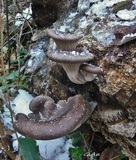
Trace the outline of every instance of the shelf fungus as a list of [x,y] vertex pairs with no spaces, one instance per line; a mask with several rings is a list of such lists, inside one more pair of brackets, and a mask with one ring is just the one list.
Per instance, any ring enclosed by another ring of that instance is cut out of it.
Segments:
[[99,74],[103,74],[103,72],[102,68],[86,63],[88,62],[94,58],[94,55],[87,50],[83,47],[79,45],[78,44],[78,43],[81,38],[81,36],[68,35],[52,31],[53,30],[47,29],[46,32],[47,32],[47,36],[53,38],[57,46],[57,49],[52,51],[48,51],[47,56],[50,60],[57,62],[62,66],[65,71],[66,71],[67,75],[72,82],[78,84],[83,84],[89,81],[91,81],[95,79],[98,73]]
[[80,127],[89,117],[96,106],[96,103],[92,102],[90,103],[85,100],[82,95],[79,94],[69,98],[66,102],[66,100],[60,100],[56,105],[55,103],[52,98],[51,98],[47,96],[38,96],[31,101],[29,105],[29,109],[33,112],[29,114],[28,115],[28,116],[22,113],[18,113],[16,116],[16,119],[13,125],[16,131],[25,136],[28,137],[39,140],[48,140],[58,138],[64,136]]

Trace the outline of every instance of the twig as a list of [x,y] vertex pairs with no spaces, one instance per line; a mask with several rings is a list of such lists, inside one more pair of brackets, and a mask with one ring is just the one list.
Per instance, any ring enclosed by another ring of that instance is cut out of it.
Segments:
[[120,157],[119,155],[116,156],[110,159],[111,160],[113,160]]
[[90,144],[90,149],[92,147],[93,139],[94,141],[95,132],[93,132],[93,133]]
[[90,159],[90,153],[91,151],[88,144],[87,143],[85,138],[83,134],[80,132],[80,134],[84,142],[85,146],[87,150],[86,156],[88,160]]
[[7,32],[8,44],[8,60],[9,70],[10,68],[10,59],[11,53],[10,46],[9,33],[9,18],[8,5],[8,0],[6,0],[6,28]]

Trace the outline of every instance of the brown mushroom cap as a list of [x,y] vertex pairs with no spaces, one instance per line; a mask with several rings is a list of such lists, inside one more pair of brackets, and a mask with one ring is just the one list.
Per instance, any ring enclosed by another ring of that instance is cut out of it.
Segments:
[[41,109],[45,103],[45,102],[49,101],[49,100],[54,102],[54,101],[51,97],[47,96],[38,96],[36,97],[31,101],[29,105],[29,109],[34,113],[36,113],[41,110]]
[[70,51],[61,51],[55,50],[57,51],[51,51],[47,53],[47,57],[52,60],[56,62],[63,63],[76,63],[83,62],[81,63],[86,62],[92,60],[94,57],[94,55],[88,51],[86,50],[82,51],[84,52]]
[[[55,117],[53,120],[47,121],[46,120],[41,118],[40,120],[31,119],[30,117],[20,113],[16,115],[16,120],[13,124],[13,126],[15,129],[16,130],[23,135],[32,138],[42,140],[46,140],[58,138],[64,136],[69,133],[73,131],[83,123],[85,122],[90,115],[94,109],[95,106],[91,105],[85,101],[85,100],[82,95],[77,95],[73,97],[70,97],[67,101],[63,100],[58,102],[58,107],[56,104],[56,111],[61,112],[56,118],[56,114]],[[38,110],[35,106],[31,106],[35,111]],[[40,102],[38,107],[38,102],[37,104],[38,109],[40,105],[40,109],[41,107],[41,103]],[[46,107],[44,108],[48,107],[43,105],[42,107]],[[31,104],[33,103],[34,104],[35,99]],[[43,99],[43,98],[44,97],[40,98]],[[54,114],[56,113],[55,111]]]

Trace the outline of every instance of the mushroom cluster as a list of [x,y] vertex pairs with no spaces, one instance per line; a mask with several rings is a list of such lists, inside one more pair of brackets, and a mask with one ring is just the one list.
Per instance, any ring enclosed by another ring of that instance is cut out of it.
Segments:
[[16,120],[13,124],[14,129],[23,135],[27,137],[28,137],[39,140],[48,140],[58,138],[64,136],[73,131],[82,125],[89,117],[92,112],[96,106],[96,103],[92,102],[92,103],[87,102],[82,95],[78,94],[73,97],[68,98],[68,100],[60,100],[56,105],[53,99],[47,96],[38,96],[33,99],[29,105],[29,109],[33,112],[29,114],[28,115],[28,116],[22,113],[18,113],[16,116]]
[[55,41],[57,48],[58,49],[54,50],[48,51],[47,56],[49,59],[59,63],[63,68],[66,71],[67,75],[71,81],[77,84],[83,84],[89,81],[91,81],[95,79],[97,74],[103,74],[103,72],[102,68],[86,63],[94,58],[94,55],[87,50],[83,47],[78,45],[79,40],[82,38],[82,35],[75,35],[67,34],[57,31],[52,30],[50,29],[46,29],[46,35],[50,37]]

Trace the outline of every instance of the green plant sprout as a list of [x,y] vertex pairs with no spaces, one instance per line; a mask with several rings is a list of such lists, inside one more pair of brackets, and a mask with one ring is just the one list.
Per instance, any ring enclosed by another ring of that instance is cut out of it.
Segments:
[[6,87],[5,83],[9,84],[8,85],[8,88],[14,88],[14,87],[26,89],[28,88],[28,84],[26,82],[26,78],[28,78],[24,75],[20,74],[20,76],[18,76],[19,74],[17,70],[13,70],[12,72],[11,70],[11,74],[10,72],[6,77],[6,81],[2,75],[0,78],[0,91],[1,89],[4,93],[6,91]]
[[70,155],[72,159],[73,160],[82,160],[82,157],[86,157],[88,159],[86,160],[90,160],[91,154],[92,154],[92,150],[88,143],[87,142],[86,137],[85,139],[85,134],[81,133],[81,131],[76,131],[71,133],[67,136],[73,140],[72,143],[72,145],[75,147],[70,147],[69,150]]

